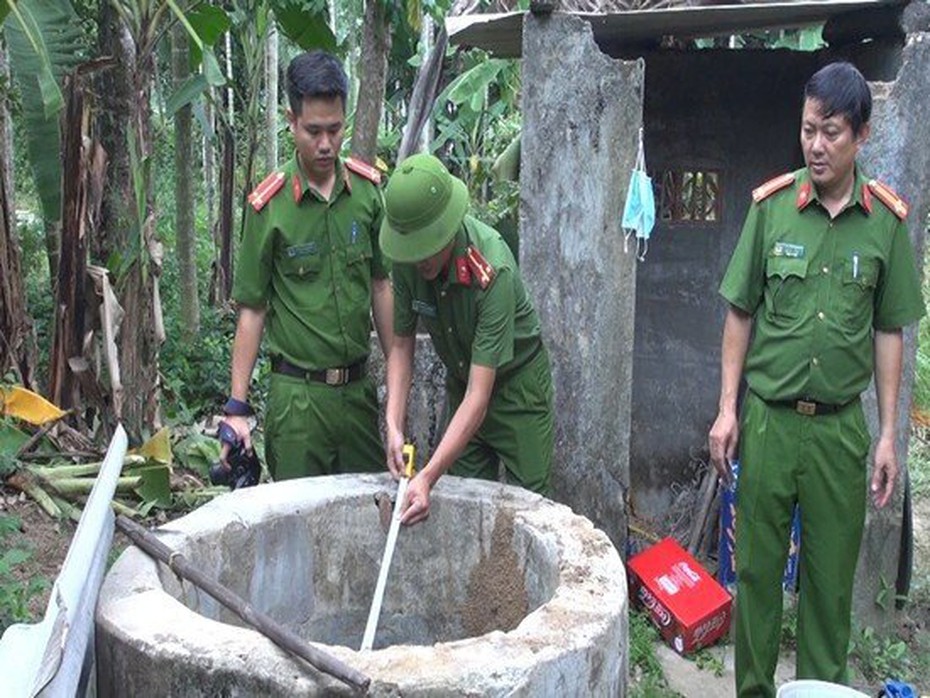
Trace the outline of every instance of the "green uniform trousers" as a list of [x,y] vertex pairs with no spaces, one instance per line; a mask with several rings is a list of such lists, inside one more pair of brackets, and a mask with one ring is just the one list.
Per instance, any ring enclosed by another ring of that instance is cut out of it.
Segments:
[[378,425],[378,403],[374,384],[368,376],[339,387],[272,372],[265,421],[266,456],[272,477],[276,480],[354,472],[381,472],[387,467]]
[[782,584],[794,504],[799,503],[801,522],[797,640],[797,678],[845,683],[851,620],[852,589],[865,517],[867,466],[870,437],[860,402],[855,400],[832,415],[802,416],[790,406],[768,404],[750,391],[746,396],[742,417],[736,539],[737,588],[735,640],[736,686],[739,697],[774,697],[774,674],[779,651],[782,610]]
[[[524,488],[548,497],[550,490],[550,476],[554,437],[553,408],[553,392],[548,354],[544,347],[535,356],[515,373],[496,383],[484,421],[450,471],[453,475],[491,480],[498,480],[500,461],[504,464],[509,474]],[[450,419],[464,398],[465,386],[457,383],[447,384],[448,414]]]

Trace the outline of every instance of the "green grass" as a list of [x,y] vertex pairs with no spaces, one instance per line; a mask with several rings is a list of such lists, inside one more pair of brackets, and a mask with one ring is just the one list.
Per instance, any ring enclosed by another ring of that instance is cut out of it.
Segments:
[[629,616],[629,658],[631,678],[629,697],[634,698],[677,698],[679,694],[669,688],[655,650],[655,644],[661,640],[659,634],[646,612],[631,608]]

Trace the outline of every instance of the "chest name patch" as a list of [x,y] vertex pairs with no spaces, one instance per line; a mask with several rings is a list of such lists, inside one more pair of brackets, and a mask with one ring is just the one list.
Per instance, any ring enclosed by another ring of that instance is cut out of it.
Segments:
[[318,248],[315,242],[306,243],[298,245],[290,246],[286,249],[286,253],[289,258],[296,258],[316,254]]
[[772,255],[776,257],[797,258],[803,258],[805,255],[805,246],[782,242],[776,242],[773,247]]
[[420,300],[414,299],[412,302],[411,307],[414,312],[428,317],[435,318],[437,317],[437,312],[436,307]]

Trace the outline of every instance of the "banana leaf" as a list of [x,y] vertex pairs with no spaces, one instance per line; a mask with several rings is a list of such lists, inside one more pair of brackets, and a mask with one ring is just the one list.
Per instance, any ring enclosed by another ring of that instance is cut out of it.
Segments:
[[[231,21],[227,13],[220,7],[204,4],[185,13],[190,26],[199,38],[202,44],[207,47],[213,47],[216,42],[231,26]],[[190,50],[190,66],[192,70],[196,70],[202,61],[202,50],[196,41],[191,41]]]
[[34,425],[41,425],[47,422],[60,419],[66,413],[40,395],[21,386],[14,386],[7,388],[0,387],[0,413],[20,419]]
[[272,0],[271,5],[280,30],[292,41],[304,50],[321,49],[333,53],[337,52],[336,39],[329,25],[327,3],[322,0]]
[[[69,0],[20,0],[3,25],[13,75],[20,89],[24,124],[30,161],[46,222],[58,222],[61,217],[61,177],[59,112],[64,104],[59,86],[62,76],[81,62],[84,46],[80,22]],[[6,8],[14,6],[7,0]]]
[[143,468],[136,471],[141,478],[140,484],[134,489],[145,504],[155,505],[166,508],[171,506],[170,470],[164,466],[154,466],[156,467]]
[[129,454],[142,456],[148,461],[153,461],[160,464],[170,465],[172,462],[172,452],[170,444],[170,432],[168,427],[164,427],[137,449],[130,449]]
[[220,452],[220,443],[216,438],[212,438],[199,434],[191,434],[180,442],[177,446],[176,451],[181,465],[193,471],[203,478],[208,477],[210,467],[219,460]]
[[30,439],[29,435],[12,424],[10,420],[0,420],[0,453],[8,455],[11,458],[15,457],[20,448]]

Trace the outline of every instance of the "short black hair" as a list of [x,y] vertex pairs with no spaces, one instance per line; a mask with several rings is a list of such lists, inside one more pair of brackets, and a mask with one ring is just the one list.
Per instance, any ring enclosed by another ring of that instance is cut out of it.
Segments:
[[823,117],[828,118],[838,114],[846,118],[855,135],[859,135],[862,126],[868,123],[871,117],[872,99],[868,84],[858,69],[849,62],[834,62],[823,67],[810,78],[804,89],[804,98],[819,101]]
[[301,114],[304,98],[340,98],[344,111],[346,107],[348,84],[346,75],[342,65],[336,57],[322,50],[316,50],[298,55],[289,64],[286,75],[287,90],[290,108],[294,114]]

